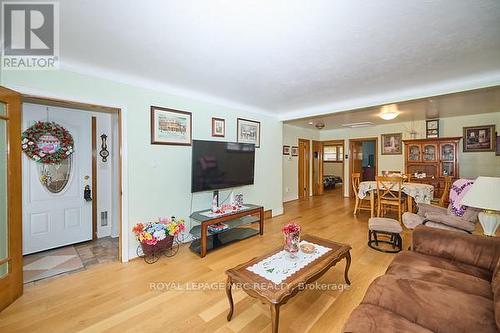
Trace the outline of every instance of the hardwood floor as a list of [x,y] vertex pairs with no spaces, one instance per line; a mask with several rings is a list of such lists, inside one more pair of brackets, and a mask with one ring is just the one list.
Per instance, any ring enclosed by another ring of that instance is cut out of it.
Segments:
[[[86,271],[26,287],[23,296],[0,314],[0,332],[218,332],[271,332],[270,309],[239,289],[234,292],[235,310],[231,323],[225,320],[229,308],[223,286],[215,290],[151,290],[152,283],[159,289],[169,283],[221,283],[225,281],[225,270],[280,245],[282,241],[281,226],[292,220],[300,224],[304,232],[337,241],[348,243],[353,247],[350,273],[351,287],[345,290],[304,290],[281,308],[280,332],[339,332],[353,308],[359,304],[370,282],[378,276],[383,274],[394,255],[374,251],[366,245],[368,212],[361,212],[356,219],[352,213],[355,201],[340,197],[339,193],[330,193],[320,197],[309,198],[285,204],[285,214],[265,221],[265,235],[251,238],[211,252],[203,259],[191,252],[186,244],[182,246],[177,256],[163,259],[150,266],[141,260],[134,260],[126,264],[112,263],[96,266]],[[343,275],[345,262],[343,261],[319,279],[318,283],[344,283]],[[409,247],[409,232],[403,234],[403,248]]]

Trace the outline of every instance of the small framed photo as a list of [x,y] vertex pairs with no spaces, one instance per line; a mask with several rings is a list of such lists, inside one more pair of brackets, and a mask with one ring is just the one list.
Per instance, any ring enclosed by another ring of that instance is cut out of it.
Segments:
[[299,152],[298,151],[298,146],[292,146],[291,149],[291,155],[294,156],[298,156]]
[[433,119],[431,120],[426,120],[426,138],[439,138],[439,119]]
[[290,155],[290,146],[286,145],[284,145],[283,148],[283,155]]
[[260,148],[260,122],[246,119],[238,118],[237,121],[237,142],[242,143],[248,143],[255,144],[256,148]]
[[155,106],[151,106],[151,144],[174,145],[181,145],[190,146],[192,143],[192,114],[189,112]]
[[212,137],[225,137],[225,119],[219,118],[212,118]]
[[402,154],[402,133],[393,133],[389,134],[382,134],[381,137],[381,154],[384,155],[398,155]]
[[486,125],[482,126],[463,127],[463,152],[490,152],[495,151],[496,140],[496,136],[495,125]]

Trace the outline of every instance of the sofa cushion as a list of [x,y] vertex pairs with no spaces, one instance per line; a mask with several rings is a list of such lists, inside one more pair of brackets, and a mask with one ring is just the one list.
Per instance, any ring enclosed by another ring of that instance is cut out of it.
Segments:
[[387,269],[386,274],[394,275],[399,278],[414,279],[442,284],[454,288],[463,292],[488,298],[488,299],[493,300],[493,295],[490,282],[472,275],[457,271],[454,271],[438,267],[419,265],[415,265],[412,260],[407,261],[395,260]]
[[461,229],[455,228],[451,226],[444,224],[431,221],[425,221],[425,224],[423,225],[430,227],[444,230],[448,230],[457,232],[468,233],[467,231]]
[[343,329],[343,333],[389,333],[394,332],[417,333],[433,333],[430,330],[411,322],[400,316],[390,311],[384,309],[380,307],[369,304],[360,304],[351,314],[346,324]]
[[462,273],[476,277],[491,282],[491,271],[478,267],[459,262],[428,255],[426,255],[412,251],[402,251],[393,260],[392,264],[407,264],[414,266],[429,266]]
[[445,285],[414,279],[405,279],[390,275],[385,275],[376,279],[369,288],[362,303],[376,305],[400,315],[409,321],[436,332],[448,333],[468,332],[483,333],[497,332],[493,307],[493,302],[487,298],[466,293]]
[[465,219],[452,215],[446,215],[429,212],[425,214],[425,219],[436,223],[440,223],[451,227],[465,230],[471,232],[475,230],[475,224]]

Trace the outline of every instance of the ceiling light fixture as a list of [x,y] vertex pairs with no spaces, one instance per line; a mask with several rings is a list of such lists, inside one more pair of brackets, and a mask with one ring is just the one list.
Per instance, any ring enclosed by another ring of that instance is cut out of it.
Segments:
[[323,129],[325,126],[326,125],[322,122],[317,122],[319,123],[316,123],[315,127],[319,130]]
[[391,120],[396,118],[400,113],[397,108],[397,105],[395,104],[389,104],[391,105],[386,105],[382,106],[381,111],[381,112],[379,115],[379,117],[385,120]]

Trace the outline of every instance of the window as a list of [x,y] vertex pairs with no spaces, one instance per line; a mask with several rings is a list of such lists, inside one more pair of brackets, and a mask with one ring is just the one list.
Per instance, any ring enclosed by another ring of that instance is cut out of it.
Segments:
[[327,162],[341,162],[343,159],[343,146],[341,145],[330,145],[328,146],[324,146],[323,153],[323,160]]

